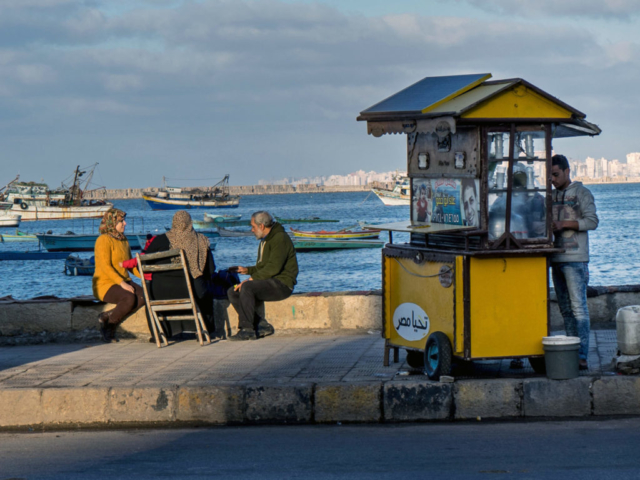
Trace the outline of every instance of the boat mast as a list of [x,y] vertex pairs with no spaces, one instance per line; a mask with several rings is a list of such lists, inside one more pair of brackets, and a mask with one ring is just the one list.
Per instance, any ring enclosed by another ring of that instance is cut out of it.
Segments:
[[19,179],[20,175],[18,174],[15,178],[6,185],[1,188],[0,189],[0,201],[3,200],[4,200],[5,196],[2,192],[9,187],[15,182]]
[[74,205],[74,201],[75,193],[77,188],[77,182],[79,175],[80,171],[79,173],[80,166],[78,165],[75,172],[74,173],[74,180],[71,189],[70,205]]

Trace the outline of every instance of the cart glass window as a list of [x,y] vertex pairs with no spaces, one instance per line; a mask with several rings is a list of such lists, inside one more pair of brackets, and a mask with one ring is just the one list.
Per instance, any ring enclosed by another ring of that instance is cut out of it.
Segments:
[[510,231],[515,238],[524,240],[547,239],[546,220],[546,155],[544,131],[517,131],[513,143],[514,152],[509,152],[509,132],[490,132],[488,140],[489,144],[488,199],[487,203],[489,216],[488,232],[490,240],[496,240],[504,234],[506,226],[507,204],[507,195],[509,195],[509,170],[511,162],[512,171],[510,225]]

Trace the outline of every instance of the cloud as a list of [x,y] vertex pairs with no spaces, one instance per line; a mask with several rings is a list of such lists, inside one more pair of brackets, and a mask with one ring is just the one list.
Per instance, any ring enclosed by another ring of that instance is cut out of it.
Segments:
[[[541,20],[506,21],[502,18],[449,17],[399,14],[374,17],[343,13],[327,6],[276,1],[126,2],[75,2],[30,0],[27,7],[17,1],[0,7],[0,125],[10,139],[3,149],[37,162],[40,147],[48,144],[51,158],[68,161],[69,151],[58,151],[60,137],[88,153],[93,142],[111,146],[103,174],[111,187],[144,185],[148,169],[174,174],[181,166],[170,153],[184,149],[183,158],[206,169],[214,168],[203,160],[215,153],[235,183],[252,183],[266,176],[344,173],[360,168],[387,169],[389,148],[402,140],[375,140],[365,134],[364,125],[354,122],[358,112],[426,76],[492,72],[495,78],[522,77],[588,114],[591,120],[613,119],[612,110],[628,116],[626,126],[631,122],[633,106],[640,101],[634,81],[640,74],[638,43],[633,39],[603,44],[581,26],[568,23],[561,28]],[[246,166],[247,158],[261,158],[253,167]],[[516,11],[524,12],[524,3],[515,2]],[[403,165],[402,157],[393,161],[393,168]],[[55,161],[41,168],[56,170]],[[127,175],[118,174],[124,169],[132,171]],[[490,5],[503,8],[498,0]]]
[[526,0],[455,0],[461,3],[465,3],[485,11],[492,13],[521,16],[526,17],[530,16],[551,17],[557,16],[607,18],[623,20],[629,20],[640,13],[640,3],[636,0],[538,0],[534,1]]

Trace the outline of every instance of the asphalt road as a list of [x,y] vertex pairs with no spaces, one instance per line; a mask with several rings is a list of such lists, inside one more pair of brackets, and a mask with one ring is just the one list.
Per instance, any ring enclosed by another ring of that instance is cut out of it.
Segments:
[[231,427],[164,430],[75,431],[41,433],[0,433],[0,480],[17,479],[142,479],[161,478],[184,479],[228,478],[269,479],[294,478],[350,479],[381,478],[388,479],[447,478],[588,479],[640,479],[640,419],[617,419],[599,421],[479,423],[463,424],[422,424],[349,426],[343,425],[319,426]]

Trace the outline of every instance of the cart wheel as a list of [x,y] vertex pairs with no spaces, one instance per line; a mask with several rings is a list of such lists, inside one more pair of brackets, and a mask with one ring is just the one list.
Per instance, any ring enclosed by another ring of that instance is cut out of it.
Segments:
[[437,380],[441,375],[450,375],[452,367],[452,349],[451,344],[447,336],[441,332],[433,332],[428,339],[425,348],[424,357],[425,371],[430,379]]
[[546,374],[546,367],[545,358],[543,357],[529,357],[528,360],[531,366],[535,373],[540,374]]
[[416,369],[420,369],[424,368],[424,353],[421,351],[411,350],[407,350],[406,361],[409,366]]

